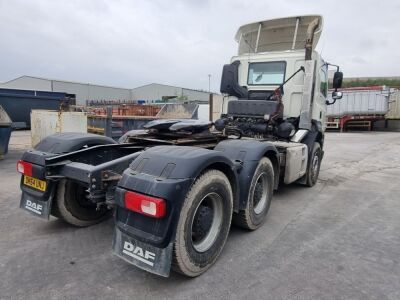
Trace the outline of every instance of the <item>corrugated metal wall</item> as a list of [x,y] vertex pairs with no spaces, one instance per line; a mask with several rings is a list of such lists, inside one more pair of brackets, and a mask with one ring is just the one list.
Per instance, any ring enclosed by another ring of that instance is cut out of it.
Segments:
[[11,89],[15,89],[45,91],[52,91],[51,86],[51,81],[49,80],[37,78],[33,77],[23,76],[2,84],[2,87]]
[[154,84],[151,84],[147,85],[135,88],[132,89],[132,93],[134,100],[144,100],[149,101],[162,100],[163,95],[164,96],[174,96],[178,97],[182,96],[182,88],[164,85]]
[[182,90],[183,94],[184,95],[188,97],[188,100],[194,100],[205,101],[209,101],[210,94],[207,92],[199,91],[188,89],[183,88]]
[[197,100],[204,101],[209,101],[209,93],[207,92],[199,91],[177,87],[159,84],[150,84],[132,89],[133,99],[136,100],[145,100],[149,102],[158,100],[162,100],[162,97],[168,96],[185,97],[189,100],[193,101]]
[[85,105],[87,100],[132,100],[131,90],[129,89],[117,88],[109,87],[87,84],[73,83],[58,81],[53,81],[53,91],[63,91],[67,93],[71,93],[76,95],[76,99],[77,105]]
[[396,91],[390,95],[389,102],[389,107],[387,115],[386,113],[386,118],[389,119],[400,119],[400,91]]

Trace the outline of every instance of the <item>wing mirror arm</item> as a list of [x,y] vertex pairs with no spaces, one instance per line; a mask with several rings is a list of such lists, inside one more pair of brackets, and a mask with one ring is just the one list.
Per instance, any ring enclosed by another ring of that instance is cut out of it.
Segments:
[[342,98],[343,97],[343,93],[339,91],[338,92],[336,88],[335,91],[332,92],[332,97],[333,101],[332,102],[326,101],[326,105],[333,105],[337,100]]

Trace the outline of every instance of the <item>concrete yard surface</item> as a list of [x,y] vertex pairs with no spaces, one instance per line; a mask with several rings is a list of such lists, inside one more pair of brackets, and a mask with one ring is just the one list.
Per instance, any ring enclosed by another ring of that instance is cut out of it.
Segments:
[[47,222],[33,216],[18,208],[20,195],[20,175],[15,171],[16,162],[23,152],[23,147],[10,146],[10,151],[0,163],[0,299],[154,299],[158,298],[199,299],[207,298],[240,299],[400,299],[400,133],[366,133],[326,133],[325,155],[318,184],[313,189],[298,185],[283,186],[275,195],[265,224],[258,231],[250,232],[232,227],[226,246],[216,264],[202,276],[191,279],[172,273],[170,278],[162,278],[138,269],[113,255],[111,249],[113,230],[113,219],[88,228],[76,228],[54,218]]

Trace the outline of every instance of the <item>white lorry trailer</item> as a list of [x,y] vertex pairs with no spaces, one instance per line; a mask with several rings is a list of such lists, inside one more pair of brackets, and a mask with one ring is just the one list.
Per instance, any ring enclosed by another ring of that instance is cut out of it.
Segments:
[[[21,183],[22,194],[20,207],[39,217],[46,219],[53,215],[77,226],[87,226],[100,222],[114,212],[115,226],[113,249],[115,254],[130,263],[150,272],[167,277],[171,268],[187,276],[198,276],[212,266],[220,254],[227,239],[231,222],[248,230],[255,230],[262,225],[267,215],[274,190],[278,189],[280,183],[300,182],[311,187],[317,182],[323,151],[327,88],[327,65],[315,50],[322,29],[323,21],[321,16],[300,16],[259,22],[241,26],[236,36],[239,47],[238,56],[233,57],[230,64],[224,66],[221,83],[221,91],[224,95],[221,118],[214,123],[189,120],[159,120],[148,123],[143,130],[127,132],[118,143],[108,138],[87,134],[66,133],[48,137],[31,150],[25,152],[17,167],[22,174]],[[343,77],[337,66],[332,86],[339,89]],[[332,98],[339,99],[342,95],[335,90]]]

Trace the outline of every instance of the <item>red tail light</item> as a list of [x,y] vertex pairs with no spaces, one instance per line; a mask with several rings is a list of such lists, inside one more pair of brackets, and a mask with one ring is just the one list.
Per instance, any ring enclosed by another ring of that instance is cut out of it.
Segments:
[[163,199],[145,195],[130,191],[126,191],[124,199],[125,201],[125,207],[130,210],[144,215],[156,218],[163,218],[166,214],[166,201]]
[[17,164],[17,171],[22,174],[32,177],[32,164],[21,160],[19,160]]

